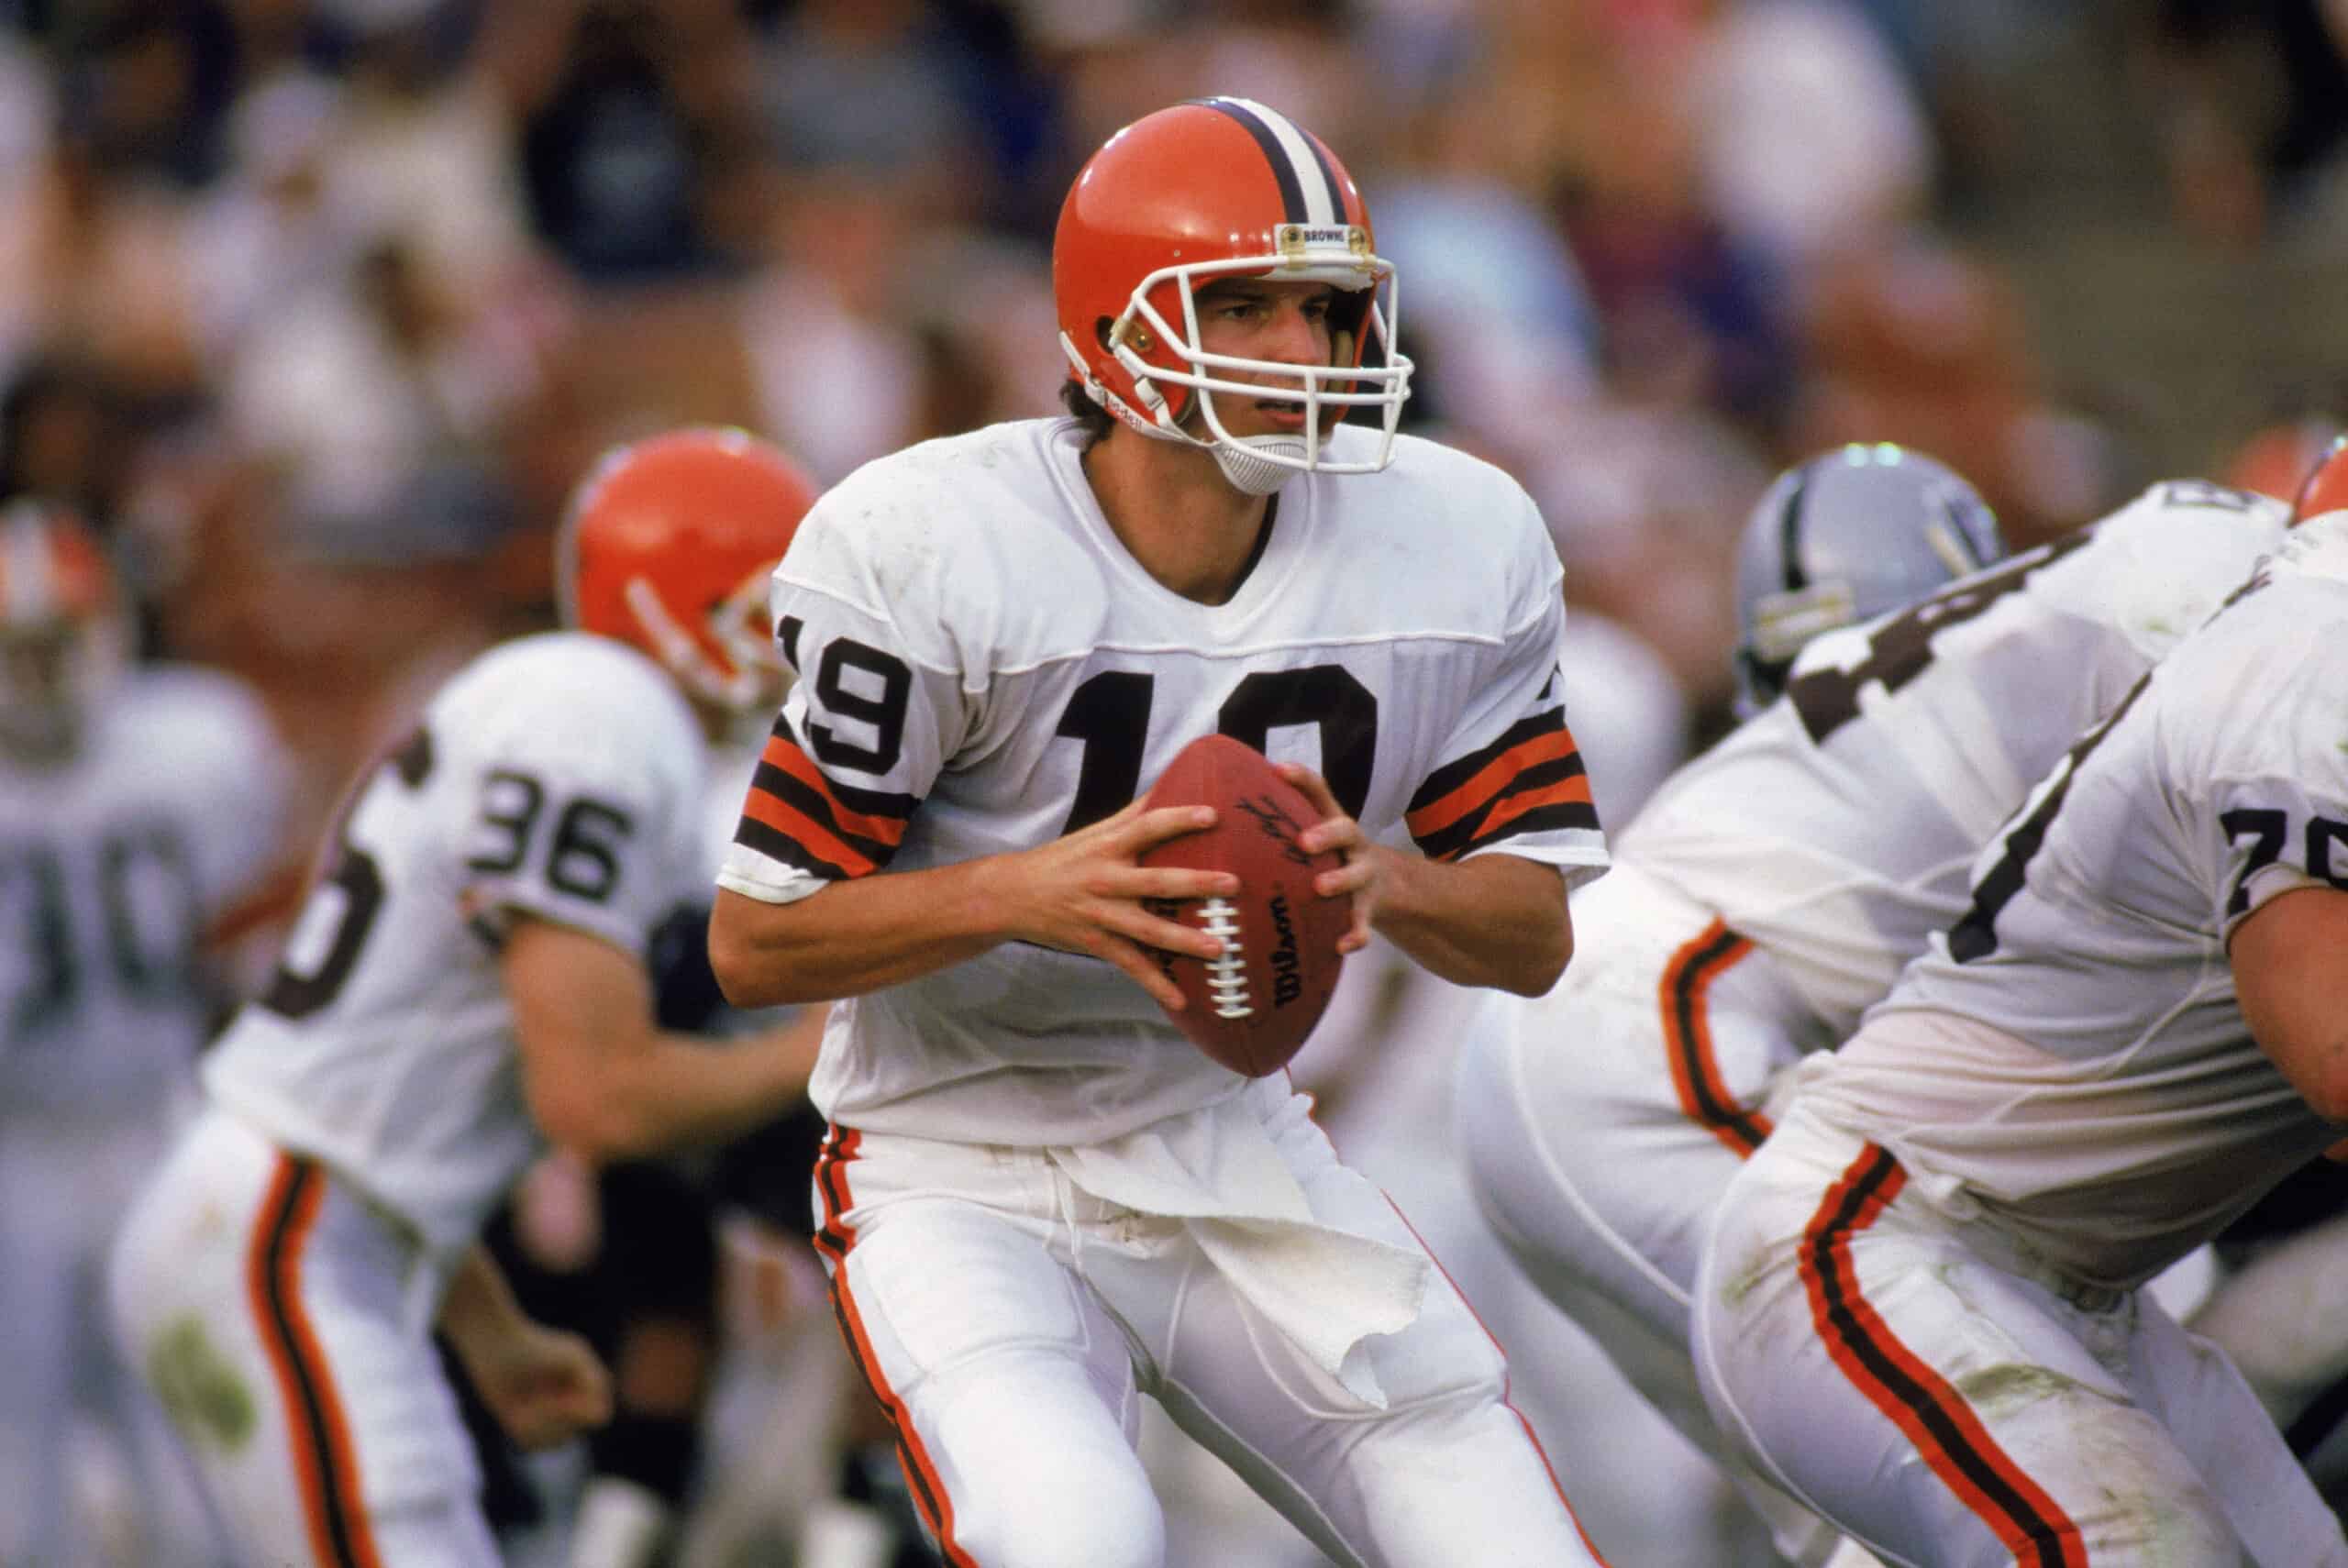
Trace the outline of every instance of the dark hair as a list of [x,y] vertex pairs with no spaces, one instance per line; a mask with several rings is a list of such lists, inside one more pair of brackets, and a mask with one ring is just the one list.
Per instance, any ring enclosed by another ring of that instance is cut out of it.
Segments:
[[1085,438],[1084,446],[1087,450],[1105,439],[1116,423],[1115,416],[1103,405],[1092,398],[1080,382],[1071,378],[1061,382],[1060,401],[1069,415],[1075,419]]

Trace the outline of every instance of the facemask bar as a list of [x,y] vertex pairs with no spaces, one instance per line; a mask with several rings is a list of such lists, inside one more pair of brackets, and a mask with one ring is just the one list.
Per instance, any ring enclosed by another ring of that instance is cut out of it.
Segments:
[[697,696],[727,711],[739,712],[768,703],[773,698],[783,668],[766,637],[751,635],[750,615],[761,600],[770,564],[750,573],[736,590],[709,612],[708,631],[734,666],[730,670],[721,667],[670,614],[649,579],[639,576],[630,579],[623,590],[625,601],[661,660]]
[[92,719],[128,663],[128,628],[110,608],[81,619],[61,616],[39,624],[0,628],[0,749],[43,765],[64,761],[76,753]]
[[[1133,292],[1127,309],[1110,332],[1113,354],[1135,379],[1148,432],[1205,447],[1228,447],[1282,468],[1334,474],[1373,473],[1389,465],[1413,363],[1394,348],[1399,320],[1399,283],[1391,263],[1346,252],[1317,256],[1309,251],[1296,256],[1269,255],[1176,265],[1151,272]],[[1211,354],[1200,348],[1194,279],[1242,272],[1276,281],[1325,282],[1339,287],[1368,274],[1372,296],[1361,325],[1363,332],[1374,335],[1387,363],[1379,367],[1307,366]],[[1204,440],[1180,427],[1171,403],[1154,384],[1162,381],[1194,392],[1299,403],[1307,419],[1301,438],[1245,443],[1225,430],[1209,395],[1197,399],[1209,436]],[[1380,445],[1368,460],[1343,463],[1324,459],[1327,428],[1324,409],[1373,406],[1382,408]],[[1168,370],[1145,360],[1130,343],[1136,320],[1192,369],[1187,371]],[[1169,280],[1180,288],[1184,330],[1177,331],[1146,296]],[[1291,388],[1233,381],[1210,373],[1218,370],[1277,377],[1297,384]],[[1330,383],[1369,384],[1371,390],[1333,391]],[[1083,361],[1064,337],[1064,347],[1081,370]],[[1287,449],[1295,439],[1301,439],[1301,454]]]

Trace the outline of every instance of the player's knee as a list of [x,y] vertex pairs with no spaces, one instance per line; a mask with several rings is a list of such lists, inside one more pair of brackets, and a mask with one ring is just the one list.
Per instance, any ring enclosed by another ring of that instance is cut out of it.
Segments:
[[1358,1519],[1367,1555],[1379,1562],[1591,1563],[1572,1512],[1528,1426],[1497,1397],[1482,1401],[1445,1402],[1418,1409],[1401,1421],[1379,1423],[1373,1435],[1352,1446],[1346,1462],[1346,1515]]
[[2152,1501],[2153,1518],[2148,1521],[2145,1562],[2207,1564],[2221,1568],[2250,1561],[2238,1537],[2226,1521],[2215,1499],[2204,1493],[2182,1499]]
[[1407,1424],[1423,1420],[1436,1424],[1471,1418],[1479,1411],[1501,1408],[1507,1391],[1507,1365],[1501,1351],[1457,1293],[1438,1283],[1428,1293],[1420,1319],[1402,1333],[1368,1343],[1369,1366],[1387,1399],[1386,1424]]
[[2175,1465],[2137,1462],[2137,1455],[2125,1452],[2109,1457],[2095,1477],[2096,1492],[2108,1501],[2109,1512],[2094,1533],[2127,1549],[2116,1553],[2128,1561],[2228,1568],[2252,1561],[2216,1496],[2200,1485],[2184,1480]]
[[1008,1568],[1163,1568],[1165,1558],[1164,1516],[1137,1461],[1122,1449],[1093,1463],[1086,1459],[1048,1477],[1024,1476],[1025,1485],[997,1482],[985,1497],[971,1499],[978,1506],[959,1515],[956,1535],[978,1561]]

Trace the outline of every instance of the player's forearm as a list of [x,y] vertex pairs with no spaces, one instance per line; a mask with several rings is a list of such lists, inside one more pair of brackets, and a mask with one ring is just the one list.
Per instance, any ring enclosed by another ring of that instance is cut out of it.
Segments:
[[1492,988],[1527,996],[1545,993],[1562,974],[1573,947],[1562,877],[1554,867],[1509,855],[1486,855],[1456,866],[1379,845],[1367,851],[1383,856],[1373,926],[1431,973],[1458,985]]
[[684,1146],[714,1143],[743,1133],[781,1113],[804,1092],[819,1034],[802,1027],[790,1027],[724,1043],[667,1032],[655,1035],[646,1049],[630,1053],[611,1064],[590,1117],[586,1138],[561,1141],[595,1159],[608,1161],[641,1157]]
[[990,888],[996,862],[984,859],[960,865],[905,872],[884,872],[834,885],[792,904],[768,904],[721,889],[711,918],[710,950],[713,968],[727,999],[739,1008],[827,1000],[858,995],[914,978],[975,956],[1009,936]]
[[450,1277],[435,1324],[461,1353],[470,1355],[483,1336],[504,1331],[524,1318],[499,1267],[484,1248],[477,1242],[465,1253]]

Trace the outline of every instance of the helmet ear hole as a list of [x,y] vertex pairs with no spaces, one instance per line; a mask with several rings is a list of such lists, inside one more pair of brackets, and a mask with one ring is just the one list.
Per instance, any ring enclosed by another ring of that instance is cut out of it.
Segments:
[[1099,347],[1105,351],[1112,349],[1111,337],[1114,324],[1113,318],[1105,315],[1096,318],[1095,328],[1095,336]]

